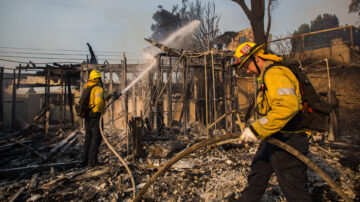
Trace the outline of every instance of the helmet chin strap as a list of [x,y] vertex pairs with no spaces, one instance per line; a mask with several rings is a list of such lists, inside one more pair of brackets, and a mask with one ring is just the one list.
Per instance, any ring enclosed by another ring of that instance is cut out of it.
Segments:
[[261,72],[259,67],[255,59],[254,55],[252,55],[250,56],[254,63],[257,70],[260,75],[261,73]]

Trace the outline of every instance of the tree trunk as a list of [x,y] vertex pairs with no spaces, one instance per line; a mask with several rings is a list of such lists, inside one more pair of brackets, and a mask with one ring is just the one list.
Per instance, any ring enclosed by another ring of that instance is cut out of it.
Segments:
[[243,10],[247,16],[249,20],[252,27],[254,38],[254,42],[260,44],[266,43],[266,40],[264,28],[264,20],[265,4],[265,0],[251,0],[251,10],[248,8],[244,0],[231,0],[233,1],[240,5]]
[[266,43],[266,39],[264,29],[264,22],[262,18],[262,21],[258,20],[250,20],[251,25],[253,30],[254,38],[254,42],[258,44],[262,44]]

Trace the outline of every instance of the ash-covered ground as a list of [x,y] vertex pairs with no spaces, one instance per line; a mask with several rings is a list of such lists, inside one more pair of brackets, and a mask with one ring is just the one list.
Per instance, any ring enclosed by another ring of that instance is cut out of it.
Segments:
[[[76,136],[78,140],[61,153],[61,149],[45,162],[38,156],[20,145],[15,146],[10,150],[2,152],[1,162],[0,201],[9,201],[15,197],[17,201],[131,201],[133,196],[131,180],[125,169],[120,162],[103,142],[100,148],[99,160],[102,164],[94,168],[82,167],[77,162],[81,160],[82,144],[84,135],[80,133]],[[251,160],[257,148],[258,144],[225,144],[225,145],[202,149],[182,159],[156,180],[150,187],[142,199],[146,201],[227,201],[237,199],[247,184],[247,176],[249,172]],[[137,159],[132,155],[127,156],[126,147],[126,134],[122,131],[106,128],[104,134],[116,150],[126,161],[134,176],[138,192],[156,171],[162,165],[182,150],[196,143],[206,139],[206,135],[200,133],[204,128],[200,123],[190,123],[186,128],[183,126],[175,127],[159,136],[147,133],[144,143],[146,157]],[[327,142],[327,133],[315,133],[312,137],[309,158],[328,173],[352,200],[359,200],[360,191],[360,158],[359,145],[342,142]],[[309,189],[314,201],[337,201],[342,199],[316,174],[309,169]],[[27,143],[44,155],[48,153],[62,140],[73,132],[69,131],[59,134],[53,134],[46,137],[40,134],[33,134],[17,141],[31,141]],[[275,176],[273,176],[261,201],[286,201]],[[21,171],[5,173],[6,169],[24,167],[32,165],[76,162],[73,165],[46,167]],[[218,135],[226,132],[219,130],[212,135]],[[2,149],[6,144],[2,141]]]

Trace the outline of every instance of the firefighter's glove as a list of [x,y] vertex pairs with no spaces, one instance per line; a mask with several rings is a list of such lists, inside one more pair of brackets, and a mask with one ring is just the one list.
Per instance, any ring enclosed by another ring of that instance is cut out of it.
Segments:
[[258,140],[251,130],[249,129],[251,128],[246,127],[240,136],[239,139],[240,142],[257,142]]
[[116,100],[123,94],[121,93],[114,92],[113,99]]
[[110,94],[106,96],[105,99],[107,101],[111,99],[112,97],[112,95]]
[[105,100],[107,101],[111,99],[112,98],[115,100],[119,98],[121,95],[121,93],[118,94],[117,92],[112,92],[112,93],[107,96],[106,96]]

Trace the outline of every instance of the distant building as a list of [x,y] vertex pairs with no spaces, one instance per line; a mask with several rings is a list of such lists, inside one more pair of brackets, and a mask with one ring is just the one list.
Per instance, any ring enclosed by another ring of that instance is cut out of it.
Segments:
[[248,41],[249,42],[254,42],[254,38],[252,28],[250,28],[237,32],[237,35],[226,45],[226,49],[235,51],[238,46],[243,43]]
[[[239,45],[245,42],[254,42],[254,37],[253,33],[252,28],[248,28],[238,32],[230,32],[232,31],[226,32],[220,36],[215,39],[214,42],[219,50],[223,50],[223,49],[235,51],[238,46]],[[269,37],[269,40],[271,40],[271,34]]]

